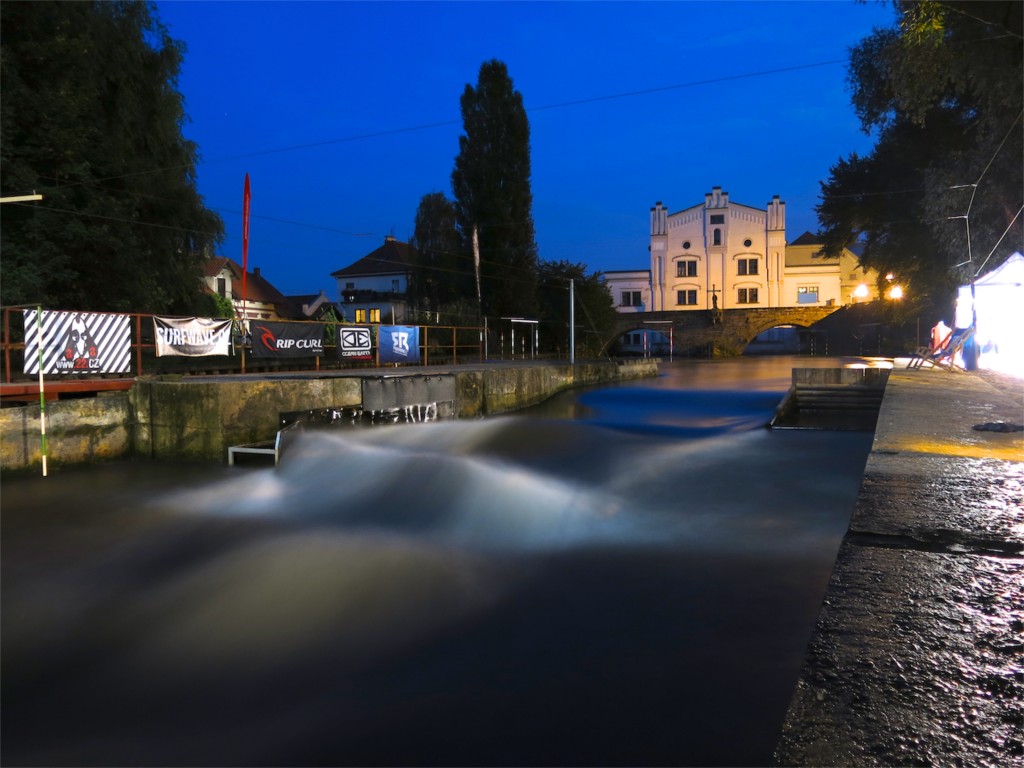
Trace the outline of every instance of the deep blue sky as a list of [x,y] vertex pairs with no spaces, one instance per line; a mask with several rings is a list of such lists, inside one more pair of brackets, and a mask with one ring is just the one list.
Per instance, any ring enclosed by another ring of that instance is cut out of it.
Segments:
[[200,147],[199,188],[208,205],[222,214],[228,233],[221,253],[241,261],[241,208],[244,173],[250,173],[253,193],[249,262],[286,294],[325,292],[337,299],[332,273],[375,249],[387,234],[410,240],[419,199],[431,191],[451,194],[450,177],[461,131],[459,98],[467,84],[475,84],[482,61],[503,60],[528,110],[531,127],[534,216],[540,258],[585,263],[590,271],[648,268],[648,211],[660,199],[672,212],[700,203],[713,186],[721,186],[735,202],[762,208],[777,193],[786,201],[788,239],[818,228],[814,210],[822,181],[839,157],[871,149],[850,105],[846,65],[849,47],[895,18],[889,2],[841,0],[734,2],[229,2],[159,1],[159,17],[187,50],[179,84],[191,120],[184,133]]

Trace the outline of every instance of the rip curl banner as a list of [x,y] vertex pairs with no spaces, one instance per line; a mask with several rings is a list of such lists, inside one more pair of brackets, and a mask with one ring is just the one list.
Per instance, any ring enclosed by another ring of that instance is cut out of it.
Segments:
[[372,332],[370,327],[356,326],[339,326],[337,330],[337,351],[340,358],[346,360],[373,360]]
[[227,320],[204,318],[167,318],[153,317],[156,343],[156,356],[177,356],[196,357],[221,355],[226,356],[230,354],[232,320]]
[[381,363],[415,363],[420,361],[418,334],[419,326],[380,326],[379,337],[379,358]]
[[37,310],[23,310],[25,337],[24,374],[39,374],[39,322],[42,322],[42,372],[49,374],[126,373],[130,371],[131,349],[130,317],[126,315],[55,311],[43,311],[40,319]]
[[250,321],[250,329],[252,337],[252,353],[254,358],[273,358],[322,356],[324,347],[324,323],[287,323],[268,321]]

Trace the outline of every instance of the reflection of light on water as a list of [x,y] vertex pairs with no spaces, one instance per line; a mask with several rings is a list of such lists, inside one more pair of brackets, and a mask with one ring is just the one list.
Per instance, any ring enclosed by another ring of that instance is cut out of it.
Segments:
[[176,666],[187,663],[216,669],[272,661],[287,654],[306,653],[326,649],[355,665],[422,641],[424,637],[457,618],[486,608],[522,573],[483,562],[470,555],[418,546],[394,538],[353,536],[327,531],[284,534],[239,547],[193,569],[184,571],[149,593],[143,615],[132,617],[146,625],[161,621],[160,631],[152,634],[150,652],[174,659]]

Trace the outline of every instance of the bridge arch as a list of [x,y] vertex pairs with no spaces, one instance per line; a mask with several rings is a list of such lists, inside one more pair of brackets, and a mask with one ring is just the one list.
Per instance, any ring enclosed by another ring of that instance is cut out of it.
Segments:
[[729,309],[723,311],[699,310],[630,313],[621,315],[615,328],[604,341],[602,352],[607,353],[615,342],[625,334],[639,330],[658,331],[672,338],[673,353],[680,354],[696,348],[712,348],[725,356],[741,354],[748,344],[762,332],[778,326],[789,325],[807,328],[838,310],[842,306]]

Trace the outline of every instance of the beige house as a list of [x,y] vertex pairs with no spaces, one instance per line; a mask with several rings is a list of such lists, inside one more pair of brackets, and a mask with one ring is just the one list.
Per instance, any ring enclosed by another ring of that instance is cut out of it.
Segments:
[[809,232],[805,232],[798,238],[786,246],[786,263],[783,294],[787,305],[843,305],[866,302],[879,298],[877,272],[861,267],[857,254],[846,248],[839,258],[825,258],[820,255],[822,240]]

